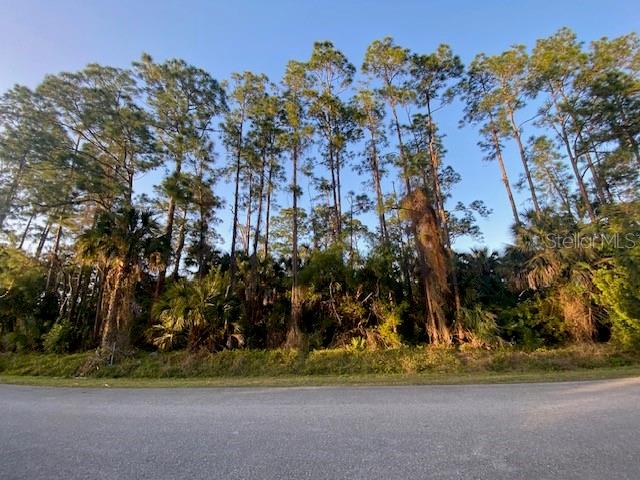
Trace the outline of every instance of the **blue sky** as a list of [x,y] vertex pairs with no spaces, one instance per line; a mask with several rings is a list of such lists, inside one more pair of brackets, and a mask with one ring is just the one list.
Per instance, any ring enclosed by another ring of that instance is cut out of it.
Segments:
[[[208,70],[218,79],[228,78],[231,72],[248,70],[265,73],[273,80],[279,80],[289,59],[307,60],[315,40],[330,40],[359,68],[368,43],[375,39],[391,35],[398,44],[420,53],[432,52],[440,43],[448,43],[466,64],[479,52],[498,53],[516,43],[532,46],[537,38],[549,35],[562,26],[569,26],[586,42],[604,36],[612,37],[639,30],[640,14],[637,2],[617,0],[601,1],[447,1],[280,1],[106,0],[0,0],[0,92],[18,83],[33,87],[48,73],[79,69],[91,62],[126,67],[143,52],[148,52],[157,60],[178,57]],[[510,214],[496,164],[484,161],[476,144],[478,137],[474,127],[458,128],[462,106],[454,104],[436,118],[446,136],[447,160],[463,177],[454,194],[454,200],[469,201],[481,198],[495,213],[481,223],[486,245],[498,249],[509,241]],[[506,161],[514,179],[520,171],[515,153],[509,150]],[[356,176],[348,175],[345,191],[362,189]],[[460,249],[479,242],[466,240],[458,243]],[[220,233],[226,237],[229,224],[225,222]],[[140,185],[153,183],[154,178],[143,178]]]

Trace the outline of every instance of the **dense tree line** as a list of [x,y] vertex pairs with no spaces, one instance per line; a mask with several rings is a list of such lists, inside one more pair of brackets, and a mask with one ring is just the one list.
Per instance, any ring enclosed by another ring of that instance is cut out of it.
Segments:
[[[640,163],[640,41],[635,34],[583,44],[570,29],[563,29],[528,48],[519,44],[498,55],[479,54],[465,67],[447,44],[430,53],[414,53],[386,38],[369,44],[359,71],[331,42],[317,42],[308,60],[289,62],[281,81],[250,72],[237,73],[225,82],[179,59],[158,63],[145,54],[127,70],[93,64],[80,71],[47,76],[34,90],[18,85],[0,97],[0,334],[4,350],[39,349],[62,351],[95,348],[108,355],[125,353],[134,348],[317,348],[335,346],[386,348],[415,343],[462,344],[490,347],[508,343],[531,347],[569,342],[616,341],[629,346],[640,342],[640,209],[637,186]],[[446,161],[445,134],[438,126],[438,116],[456,97],[465,105],[461,124],[477,127],[479,151],[496,164],[513,218],[513,243],[503,252],[453,250],[456,238],[479,235],[476,219],[491,213],[480,200],[465,205],[451,197],[460,176]],[[222,208],[231,212],[230,249],[221,252],[219,224]],[[350,170],[366,181],[361,192],[343,179]],[[158,178],[153,192],[136,189],[137,178]],[[527,206],[515,202],[514,189],[526,192]],[[231,184],[231,196],[221,199],[220,184]]]

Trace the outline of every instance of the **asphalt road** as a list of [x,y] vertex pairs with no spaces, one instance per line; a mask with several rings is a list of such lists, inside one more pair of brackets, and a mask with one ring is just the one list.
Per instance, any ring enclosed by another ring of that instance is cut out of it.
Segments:
[[640,479],[640,378],[597,382],[467,386],[242,389],[94,389],[29,387],[0,385],[0,479],[328,479],[633,479]]

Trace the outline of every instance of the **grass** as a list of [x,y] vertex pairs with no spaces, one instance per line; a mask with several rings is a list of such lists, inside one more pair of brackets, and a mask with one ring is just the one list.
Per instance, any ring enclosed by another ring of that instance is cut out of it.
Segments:
[[598,379],[640,375],[640,352],[621,351],[610,345],[588,345],[539,350],[530,352],[509,348],[492,351],[473,349],[414,347],[378,351],[320,350],[304,353],[285,350],[239,350],[214,353],[203,352],[139,353],[110,366],[97,367],[81,378],[75,375],[92,356],[91,352],[65,355],[43,354],[0,354],[0,382],[38,385],[139,387],[200,386],[278,386],[450,384],[527,382]]
[[343,386],[389,386],[412,385],[449,385],[552,382],[608,379],[640,376],[640,366],[587,369],[553,372],[489,373],[459,374],[375,374],[353,375],[320,375],[265,377],[153,378],[121,377],[117,378],[95,377],[54,377],[7,375],[0,374],[0,383],[23,385],[68,387],[143,388],[161,388],[178,387],[183,388],[206,387],[298,387]]

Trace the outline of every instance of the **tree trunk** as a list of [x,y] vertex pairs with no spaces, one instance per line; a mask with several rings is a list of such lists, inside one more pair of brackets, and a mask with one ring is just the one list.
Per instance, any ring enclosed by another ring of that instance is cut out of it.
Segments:
[[425,308],[427,316],[427,333],[432,344],[451,344],[452,340],[451,331],[447,323],[444,308],[450,295],[448,280],[451,274],[450,269],[450,260],[443,242],[436,212],[431,206],[431,202],[425,192],[417,188],[410,196],[405,197],[402,207],[408,210],[411,222],[415,235],[418,263],[425,297]]
[[[109,276],[105,277],[107,284],[112,283],[108,291],[109,295],[107,310],[103,320],[101,339],[101,344],[102,348],[114,354],[115,350],[118,346],[118,323],[117,319],[118,313],[118,305],[120,298],[122,279],[123,281],[123,267],[116,267],[116,272],[111,272]],[[113,274],[113,279],[108,277]]]
[[[572,169],[578,185],[580,194],[586,209],[589,217],[592,222],[596,222],[596,216],[580,171],[578,163],[578,158],[572,149],[565,123],[565,121],[559,121],[560,131],[556,130],[559,134],[564,145],[571,164]],[[564,110],[560,106],[558,96],[561,95],[566,103],[571,104],[562,88],[557,89],[551,84],[549,85],[552,100],[557,112]],[[569,117],[576,123],[576,118],[572,112],[568,112]]]
[[339,151],[334,150],[335,163],[336,167],[336,181],[337,197],[336,212],[337,228],[339,236],[342,232],[342,217],[341,194],[341,171],[340,158]]
[[243,241],[243,245],[245,253],[248,256],[250,252],[250,241],[251,225],[251,221],[253,201],[253,172],[249,172],[249,189],[248,194],[247,207],[246,226],[245,233]]
[[40,238],[35,254],[36,259],[40,258],[45,245],[48,238],[48,235],[50,230],[51,222],[49,218],[48,218],[47,222],[40,236]]
[[207,245],[207,237],[208,226],[206,222],[206,214],[207,216],[206,208],[202,193],[202,182],[200,182],[199,189],[199,211],[200,219],[198,227],[198,247],[197,251],[198,263],[198,278],[204,278],[208,271],[206,267],[207,267],[205,260],[205,249]]
[[257,208],[256,221],[255,232],[253,241],[252,256],[256,258],[258,248],[260,232],[262,221],[262,217],[264,198],[265,176],[265,171],[267,167],[267,156],[263,152],[263,159],[261,167],[259,188],[258,195],[258,204]]
[[297,176],[297,166],[299,153],[297,144],[292,150],[292,166],[293,216],[292,247],[292,279],[291,302],[291,311],[290,322],[285,345],[288,348],[300,349],[302,346],[302,333],[300,329],[300,324],[302,309],[302,301],[300,289],[298,282],[298,210],[297,199],[298,195]]
[[207,272],[207,267],[205,259],[206,235],[206,230],[204,206],[200,206],[200,219],[198,231],[198,243],[197,254],[198,270],[197,272],[198,278],[204,278]]
[[334,243],[338,241],[340,230],[339,225],[340,221],[338,209],[338,202],[339,204],[338,195],[335,162],[332,146],[330,142],[329,146],[330,170],[332,186],[333,204],[333,209],[332,207],[333,215],[333,223],[332,234]]
[[389,240],[384,210],[384,199],[381,184],[381,178],[376,142],[376,138],[373,130],[370,130],[371,136],[371,153],[370,164],[373,175],[374,185],[376,193],[376,203],[380,226],[381,236],[383,243],[388,244]]
[[272,181],[273,167],[273,157],[270,162],[269,169],[267,187],[266,207],[265,218],[265,224],[264,247],[264,254],[265,260],[268,256],[269,250],[269,234],[270,220],[271,198],[273,186]]
[[54,276],[58,272],[56,272],[58,264],[58,255],[62,233],[62,214],[59,221],[59,222],[54,244],[54,246],[49,263],[46,285],[45,291],[49,292],[51,290]]
[[[428,316],[433,316],[434,312],[431,308],[431,303],[429,300],[428,291],[429,287],[428,266],[420,245],[419,233],[415,222],[411,221],[410,225],[414,239],[420,273],[420,282],[425,295],[425,302]],[[405,184],[407,197],[411,197],[413,193],[410,178],[410,169],[405,154],[405,150],[401,130],[400,123],[398,118],[395,104],[392,104],[392,112],[394,119],[394,123],[400,151],[400,158],[405,179]]]
[[429,139],[428,145],[430,162],[431,166],[433,187],[435,198],[435,208],[441,234],[446,252],[449,265],[449,271],[453,289],[456,320],[459,319],[461,311],[461,304],[454,253],[453,253],[448,225],[448,220],[445,208],[439,176],[440,160],[435,143],[435,127],[430,106],[430,99],[427,95],[426,103],[428,119]]
[[181,261],[182,253],[184,247],[186,234],[187,214],[187,210],[185,207],[178,234],[178,239],[175,252],[174,259],[174,268],[172,274],[172,278],[177,281],[179,277],[179,270]]
[[35,216],[35,212],[36,211],[32,212],[30,216],[26,226],[21,237],[21,239],[18,246],[18,249],[22,250],[32,222]]
[[99,337],[99,333],[102,329],[102,325],[104,314],[104,310],[103,306],[104,298],[105,284],[107,276],[106,273],[99,269],[96,274],[97,287],[96,303],[95,301],[96,308],[94,318],[93,337],[94,341],[97,341]]
[[535,212],[537,217],[540,217],[541,213],[541,209],[538,200],[537,195],[530,171],[526,152],[521,137],[521,132],[515,121],[514,113],[512,109],[509,109],[509,117],[513,135],[516,141],[525,174],[531,195],[531,197]]
[[232,229],[232,235],[230,257],[230,289],[233,290],[235,286],[235,277],[237,268],[236,257],[236,247],[237,237],[238,219],[239,197],[239,189],[241,169],[242,141],[244,114],[242,113],[240,118],[238,140],[236,156],[235,181],[234,194],[233,224]]
[[[169,243],[169,253],[171,248],[173,233],[173,229],[176,206],[176,200],[174,195],[170,195],[167,216],[167,222],[165,231],[165,235]],[[167,254],[164,259],[163,265],[159,272],[155,290],[154,297],[156,300],[163,290],[166,278],[166,273],[170,257],[170,253]],[[173,175],[174,179],[177,181],[181,173],[182,161],[184,160],[180,157],[175,158],[175,167]]]
[[85,275],[85,267],[80,267],[77,274],[76,281],[72,288],[69,305],[69,312],[67,317],[70,322],[75,325],[76,323],[76,313],[78,306],[78,299],[80,298],[81,290],[83,284],[83,280]]
[[566,128],[562,124],[561,129],[561,137],[571,164],[574,175],[579,188],[579,191],[583,201],[589,217],[592,222],[596,222],[596,216],[590,201],[588,193],[578,166],[577,160],[571,148]]
[[608,203],[608,199],[604,188],[602,180],[592,160],[592,158],[588,151],[583,154],[591,174],[594,184],[598,198],[602,204]]
[[349,256],[350,268],[353,269],[354,257],[354,242],[353,209],[353,200],[351,197],[350,206],[349,217],[350,221],[349,236]]
[[[86,349],[88,345],[93,345],[93,337],[89,328],[87,312],[95,293],[90,289],[90,285],[93,285],[93,290],[97,290],[98,273],[96,270],[95,277],[91,268],[87,267],[82,267],[84,272],[78,294],[78,301],[73,314],[73,320],[76,326],[81,329],[83,333],[81,338],[82,340],[81,347]],[[92,282],[92,277],[94,278],[93,283]]]
[[395,103],[391,103],[391,108],[394,119],[394,124],[398,142],[400,158],[400,162],[402,166],[403,175],[405,182],[406,191],[407,195],[411,194],[412,188],[411,189],[410,175],[408,167],[405,156],[405,150],[399,120],[397,114]]
[[498,162],[501,173],[502,181],[506,189],[514,220],[516,226],[520,226],[521,224],[509,181],[506,170],[503,158],[497,130],[494,128],[491,132],[495,150],[496,158]]
[[[396,207],[396,220],[400,233],[400,245],[401,249],[400,262],[400,267],[405,287],[407,291],[407,299],[412,309],[415,305],[415,302],[413,293],[411,273],[407,251],[410,240],[408,237],[406,243],[404,239],[402,224],[402,220],[400,214],[400,209]],[[392,183],[394,196],[398,203],[398,196],[395,187],[395,183]]]

